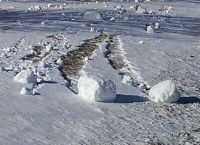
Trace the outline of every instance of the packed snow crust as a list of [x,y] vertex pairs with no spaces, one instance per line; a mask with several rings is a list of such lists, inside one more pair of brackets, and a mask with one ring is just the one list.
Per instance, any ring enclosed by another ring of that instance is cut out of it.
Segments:
[[104,102],[113,101],[116,97],[116,87],[113,81],[109,80],[107,80],[103,78],[96,76],[98,77],[86,76],[81,76],[79,80],[78,81],[78,87],[79,95],[86,100],[92,102]]
[[166,81],[161,82],[155,85],[150,89],[149,94],[149,99],[154,102],[159,103],[173,103],[178,101],[180,97],[180,93],[177,90],[174,83],[170,80],[166,80]]

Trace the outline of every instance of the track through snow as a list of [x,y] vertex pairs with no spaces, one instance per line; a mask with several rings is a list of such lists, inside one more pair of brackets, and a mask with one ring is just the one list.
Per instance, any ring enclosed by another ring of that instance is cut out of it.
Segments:
[[[195,145],[200,144],[200,82],[200,40],[200,12],[199,8],[200,4],[197,0],[170,1],[166,0],[142,1],[138,2],[113,0],[109,1],[84,1],[48,0],[44,1],[40,0],[35,1],[31,0],[0,0],[0,106],[0,144],[5,145],[79,145]],[[90,76],[99,76],[113,81],[117,89],[117,97],[113,102],[105,103],[89,103],[69,89],[69,81],[78,79],[81,71]],[[182,96],[178,103],[171,104],[158,104],[147,101],[148,87],[166,79],[173,80]],[[37,77],[37,84],[16,83],[13,79],[16,74],[30,68]],[[25,87],[33,89],[34,95],[21,95],[20,90]],[[153,29],[152,34],[146,31],[147,25]],[[65,71],[61,67],[66,60]],[[65,72],[65,79],[60,71]],[[71,54],[75,56],[66,56]]]
[[123,44],[121,39],[116,36],[110,36],[110,37],[107,43],[108,43],[106,47],[107,51],[105,53],[105,57],[107,57],[111,65],[114,69],[118,70],[118,72],[122,77],[122,82],[128,84],[132,85],[136,87],[139,87],[141,90],[142,91],[146,92],[149,86],[150,85],[147,85],[141,76],[140,73],[137,68],[133,66],[126,56],[126,53],[123,47]]

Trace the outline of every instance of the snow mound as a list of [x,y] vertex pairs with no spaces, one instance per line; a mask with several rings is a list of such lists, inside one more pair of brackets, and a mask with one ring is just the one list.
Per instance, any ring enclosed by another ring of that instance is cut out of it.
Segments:
[[29,84],[32,83],[36,83],[37,81],[37,77],[33,72],[32,70],[28,69],[27,70],[23,70],[17,74],[14,78],[14,81],[20,83],[25,83]]
[[116,87],[113,81],[104,79],[105,78],[95,77],[81,76],[79,80],[78,81],[78,87],[79,95],[85,99],[91,102],[104,102],[113,101],[116,97]]
[[154,102],[159,103],[159,102],[162,103],[173,103],[178,101],[180,97],[180,93],[177,90],[174,84],[171,80],[167,80],[162,82],[161,82],[155,85],[150,89],[149,94],[149,99]]
[[102,16],[101,16],[100,12],[94,11],[89,11],[85,12],[85,13],[83,17],[88,20],[102,20]]

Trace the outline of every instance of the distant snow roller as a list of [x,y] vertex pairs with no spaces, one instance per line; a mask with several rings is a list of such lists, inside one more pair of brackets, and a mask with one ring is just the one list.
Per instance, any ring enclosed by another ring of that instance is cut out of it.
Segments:
[[80,96],[84,99],[91,102],[112,102],[116,97],[116,87],[113,81],[104,79],[104,78],[99,77],[95,77],[89,76],[83,75],[85,76],[81,76],[78,81],[78,86],[79,96]]
[[164,81],[159,83],[155,85],[150,89],[149,94],[149,100],[153,102],[160,103],[174,103],[178,101],[180,97],[180,93],[177,90],[174,84],[171,80],[166,80]]

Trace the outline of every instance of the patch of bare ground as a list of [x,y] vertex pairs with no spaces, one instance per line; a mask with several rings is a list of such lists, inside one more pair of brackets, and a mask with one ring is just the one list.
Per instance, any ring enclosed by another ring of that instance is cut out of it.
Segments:
[[114,69],[119,70],[125,67],[126,66],[125,62],[124,62],[122,57],[119,55],[114,55],[119,53],[120,55],[119,48],[120,44],[118,38],[117,38],[114,36],[110,36],[109,39],[108,43],[106,47],[107,51],[105,53],[105,57],[108,58],[109,62]]

